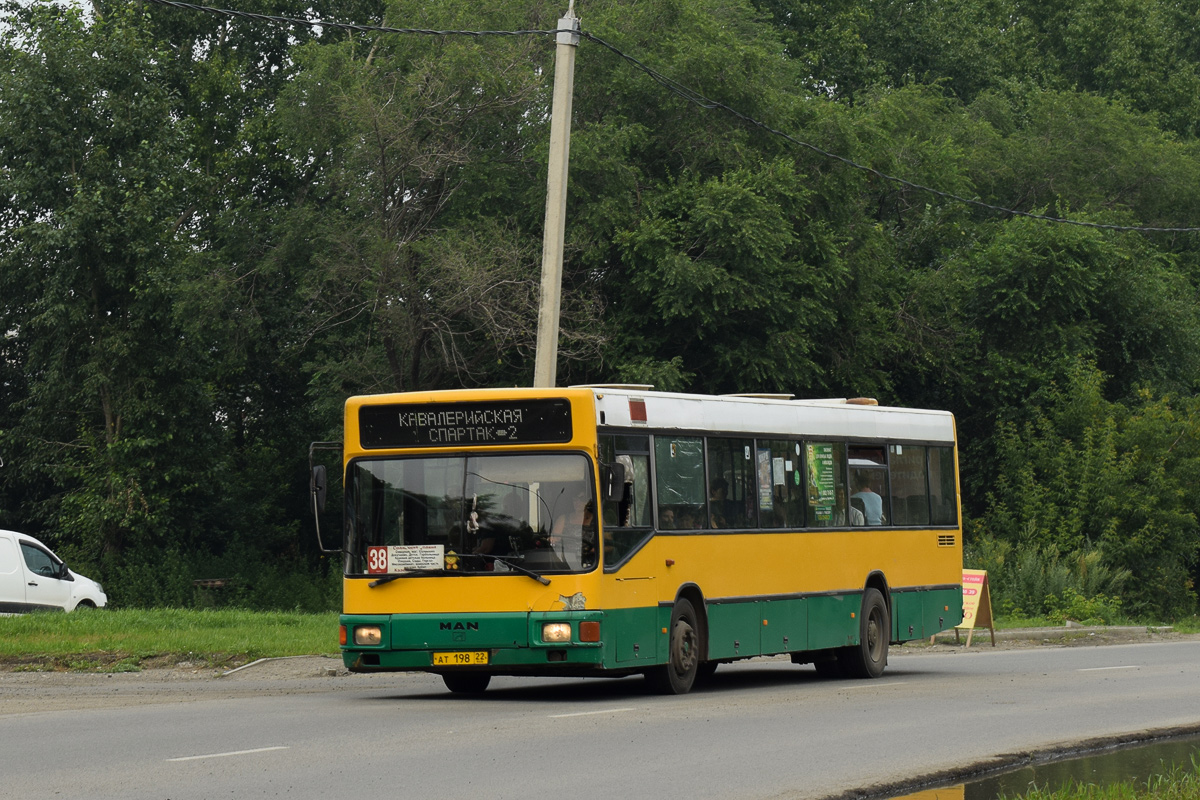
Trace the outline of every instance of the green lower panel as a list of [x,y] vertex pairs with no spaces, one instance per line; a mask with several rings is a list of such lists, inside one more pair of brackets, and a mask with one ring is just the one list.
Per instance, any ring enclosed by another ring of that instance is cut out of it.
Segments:
[[666,640],[661,634],[661,627],[667,623],[659,623],[659,611],[655,606],[646,608],[618,609],[605,612],[605,641],[614,645],[606,649],[609,659],[604,666],[611,668],[655,664],[658,658],[658,646],[660,639]]
[[[552,673],[569,671],[641,669],[661,662],[666,657],[670,605],[654,607],[597,611],[436,615],[343,615],[340,622],[347,627],[351,642],[342,648],[345,662],[349,668],[368,671],[440,669],[431,663],[435,652],[488,652],[488,666],[500,671]],[[858,644],[862,593],[711,603],[706,606],[709,659],[745,658],[757,655],[829,649]],[[905,641],[927,637],[957,625],[962,621],[961,588],[952,587],[928,591],[896,591],[892,593],[892,641]],[[572,627],[572,641],[559,644],[541,641],[544,622],[568,622]],[[378,645],[354,645],[355,626],[378,626],[382,637]],[[579,622],[592,620],[600,624],[600,642],[579,642]]]
[[772,600],[760,602],[759,608],[762,619],[762,625],[760,630],[761,642],[761,650],[764,655],[782,653],[806,648],[808,640],[810,600],[806,599]]
[[930,637],[937,633],[954,627],[962,622],[962,591],[957,587],[925,591],[893,592],[893,638],[899,642]]
[[925,631],[925,602],[922,594],[915,592],[897,592],[892,594],[892,620],[893,626],[892,639],[896,640],[922,638],[927,635]]
[[763,625],[760,610],[761,601],[744,602],[714,603],[707,606],[708,622],[708,654],[710,659],[741,658],[762,654],[760,629]]
[[[550,674],[582,669],[601,668],[604,655],[603,647],[562,648],[556,651],[544,649],[490,649],[487,667],[469,667],[473,669],[521,672]],[[343,648],[343,661],[347,668],[356,671],[438,671],[444,668],[432,665],[432,654],[439,651],[372,651]]]
[[859,641],[859,622],[856,615],[861,611],[862,599],[861,593],[840,595],[822,595],[806,598],[809,605],[809,622],[807,650],[815,650],[856,645]]
[[855,594],[715,603],[707,605],[708,629],[708,658],[713,659],[728,659],[808,650],[832,648],[857,644],[859,625],[856,616],[861,606],[861,594]]
[[[442,669],[433,663],[434,653],[487,653],[487,666],[503,670],[526,671],[543,669],[548,673],[570,669],[598,667],[605,663],[605,637],[615,635],[615,626],[607,624],[606,613],[598,611],[563,611],[542,613],[432,614],[392,615],[343,615],[339,622],[347,628],[347,644],[342,646],[343,659],[348,668],[362,671],[417,670]],[[571,627],[571,641],[542,642],[542,627],[545,622],[568,623]],[[599,622],[600,642],[580,642],[579,622]],[[355,630],[379,628],[379,644],[356,644]]]

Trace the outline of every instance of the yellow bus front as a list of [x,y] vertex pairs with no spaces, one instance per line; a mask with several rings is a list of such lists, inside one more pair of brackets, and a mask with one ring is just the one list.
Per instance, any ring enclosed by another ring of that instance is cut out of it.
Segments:
[[586,598],[598,596],[600,554],[597,510],[601,487],[593,393],[579,390],[508,390],[503,393],[441,392],[352,398],[346,403],[344,603],[341,628],[344,661],[352,671],[449,670],[458,675],[535,672],[585,674],[604,665],[600,611],[587,609]]

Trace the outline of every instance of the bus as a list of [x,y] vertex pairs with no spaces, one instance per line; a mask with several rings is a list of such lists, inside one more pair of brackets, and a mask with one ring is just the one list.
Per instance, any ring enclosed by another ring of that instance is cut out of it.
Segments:
[[[884,672],[890,645],[930,637],[962,622],[962,555],[955,422],[948,412],[882,407],[869,398],[798,400],[786,395],[707,396],[653,391],[650,387],[599,385],[552,389],[479,389],[351,397],[346,403],[342,449],[344,605],[339,622],[343,662],[353,672],[422,671],[438,674],[452,693],[482,693],[494,675],[605,676],[644,674],[653,689],[666,694],[684,694],[724,663],[761,656],[788,656],[796,664],[813,664],[819,675],[876,678]],[[313,469],[314,510],[323,504],[327,479],[320,464]]]

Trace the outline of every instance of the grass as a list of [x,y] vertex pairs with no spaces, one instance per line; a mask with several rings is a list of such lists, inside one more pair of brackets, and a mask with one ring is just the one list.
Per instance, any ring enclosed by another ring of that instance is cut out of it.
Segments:
[[1146,782],[1122,782],[1104,785],[1088,784],[1074,784],[1057,790],[1035,789],[1021,795],[1009,796],[1010,800],[1017,798],[1024,800],[1200,800],[1200,764],[1194,760],[1190,769],[1178,766],[1163,774],[1152,778]]
[[137,609],[115,610],[80,609],[70,613],[42,613],[0,618],[0,669],[130,672],[146,666],[187,662],[231,666],[265,657],[337,654],[337,613],[315,614],[234,610]]
[[[258,658],[300,655],[333,655],[337,653],[337,613],[259,612],[242,610],[130,609],[80,609],[69,614],[42,613],[0,618],[0,670],[134,671],[150,666],[186,662],[233,667]],[[1008,617],[996,619],[996,629],[1057,626],[1046,618]],[[1200,633],[1200,616],[1174,622],[1175,630],[1185,633]]]
[[[1062,627],[1064,623],[1045,617],[1035,617],[1023,615],[1005,615],[994,618],[996,630],[1018,629],[1023,628]],[[1194,616],[1166,623],[1162,622],[1147,622],[1143,620],[1124,619],[1113,621],[1111,625],[1126,626],[1137,626],[1158,627],[1169,626],[1179,633],[1200,633],[1200,616]]]

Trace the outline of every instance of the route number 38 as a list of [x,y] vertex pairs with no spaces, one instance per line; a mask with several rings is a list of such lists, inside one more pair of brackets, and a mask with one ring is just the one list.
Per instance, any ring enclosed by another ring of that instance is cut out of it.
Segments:
[[367,549],[367,572],[371,574],[380,573],[387,573],[388,569],[388,552],[386,546],[369,546]]

